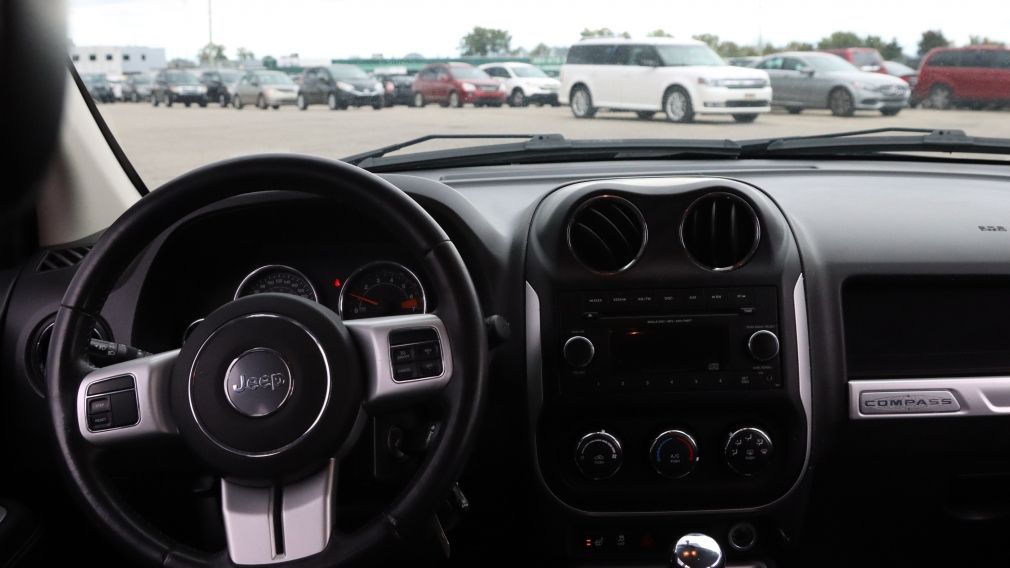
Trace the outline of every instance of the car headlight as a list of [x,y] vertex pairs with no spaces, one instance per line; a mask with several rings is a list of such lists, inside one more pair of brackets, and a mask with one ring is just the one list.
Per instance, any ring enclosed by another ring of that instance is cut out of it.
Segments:
[[507,88],[505,84],[506,83],[501,82],[503,83],[499,83],[498,88],[499,91],[502,92],[507,92]]
[[206,86],[198,86],[195,91],[199,94],[206,94],[207,90]]
[[336,84],[337,88],[344,91],[353,91],[354,89],[353,85],[350,84],[342,81],[337,81]]
[[170,86],[168,90],[173,93],[178,93],[179,91],[178,87],[174,86]]
[[476,86],[471,83],[462,83],[462,88],[464,91],[471,92],[476,90]]
[[267,96],[271,97],[275,96],[276,92],[276,89],[272,87],[267,87],[264,91]]
[[379,82],[375,82],[373,86],[373,90],[377,92],[381,92],[383,89],[383,84]]
[[699,84],[709,86],[716,87],[720,87],[724,85],[725,81],[724,79],[714,79],[702,77],[699,77],[698,82]]
[[879,90],[877,86],[873,84],[861,81],[853,81],[852,86],[857,89],[869,91],[874,91]]

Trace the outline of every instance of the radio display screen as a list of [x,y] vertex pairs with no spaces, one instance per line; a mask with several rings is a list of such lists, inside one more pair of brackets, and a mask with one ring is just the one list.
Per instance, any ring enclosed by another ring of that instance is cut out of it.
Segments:
[[610,339],[611,358],[614,372],[652,374],[717,370],[727,362],[730,340],[728,328],[713,326],[670,326],[638,329],[613,330]]
[[950,279],[918,278],[890,280],[862,280],[847,284],[843,291],[843,305],[846,357],[849,378],[915,377],[1010,374],[1010,279]]

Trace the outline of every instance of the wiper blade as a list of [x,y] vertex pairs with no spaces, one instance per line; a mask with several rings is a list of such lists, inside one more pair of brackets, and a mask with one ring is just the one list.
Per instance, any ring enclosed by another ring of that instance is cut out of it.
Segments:
[[[1010,152],[1010,139],[968,136],[963,130],[951,129],[904,128],[879,128],[874,129],[843,132],[821,135],[760,139],[741,142],[742,151],[741,158],[751,158],[802,155],[845,154],[872,154],[884,152],[936,152],[985,153],[1004,154]],[[894,132],[915,134],[884,136],[874,135]]]
[[355,165],[359,165],[364,161],[371,158],[378,158],[395,151],[412,146],[421,144],[432,140],[453,139],[501,139],[520,138],[530,140],[538,135],[532,134],[430,134],[401,142],[385,146],[343,158],[343,161]]
[[[577,161],[611,159],[662,159],[676,157],[737,158],[742,149],[736,142],[725,139],[701,140],[653,139],[607,139],[569,140],[560,134],[520,135],[490,135],[432,135],[345,158],[350,163],[375,170],[420,169],[442,167],[458,167],[478,165],[497,165],[551,161]],[[529,138],[524,142],[495,144],[414,153],[400,156],[383,156],[383,154],[423,141],[446,138],[506,138],[511,137]]]

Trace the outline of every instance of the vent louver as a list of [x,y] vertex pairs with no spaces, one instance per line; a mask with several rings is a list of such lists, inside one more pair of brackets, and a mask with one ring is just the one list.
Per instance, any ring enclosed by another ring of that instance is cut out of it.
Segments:
[[601,273],[617,273],[631,267],[640,256],[647,242],[647,228],[643,217],[639,209],[629,201],[621,197],[610,195],[602,195],[587,200],[576,211],[568,225],[568,239],[571,252],[585,266],[591,270]]
[[88,246],[80,246],[58,249],[47,251],[37,267],[36,272],[43,272],[71,267],[81,262],[92,247]]
[[696,200],[686,211],[681,226],[681,236],[683,244],[692,260],[700,266],[713,271],[726,271],[735,269],[744,265],[756,251],[760,237],[760,227],[755,211],[748,203],[738,196],[726,193],[711,193]]

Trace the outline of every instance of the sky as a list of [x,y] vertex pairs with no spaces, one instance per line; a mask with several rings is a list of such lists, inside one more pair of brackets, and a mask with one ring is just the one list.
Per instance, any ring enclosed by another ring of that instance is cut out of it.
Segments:
[[76,45],[135,45],[166,48],[168,58],[194,58],[198,48],[208,42],[208,2],[212,2],[213,40],[225,46],[231,58],[239,46],[252,50],[257,57],[297,54],[304,58],[370,57],[376,54],[398,58],[414,51],[428,57],[457,56],[460,39],[475,26],[507,29],[512,34],[512,47],[531,48],[542,42],[552,46],[566,46],[578,40],[581,29],[606,27],[638,38],[658,28],[681,38],[708,32],[741,44],[771,43],[780,45],[792,40],[811,42],[838,30],[897,39],[907,54],[914,54],[922,30],[939,29],[956,44],[967,44],[970,34],[1010,42],[1010,0],[903,0],[565,0],[511,0],[507,2],[484,0],[382,0],[369,3],[358,0],[69,0],[69,36]]

